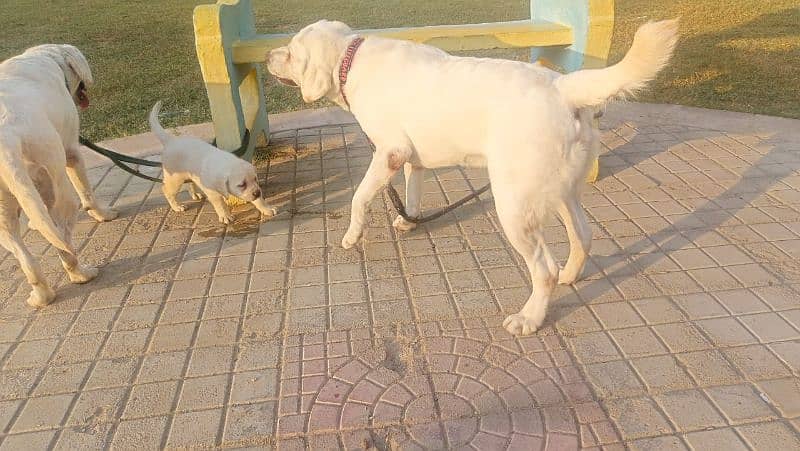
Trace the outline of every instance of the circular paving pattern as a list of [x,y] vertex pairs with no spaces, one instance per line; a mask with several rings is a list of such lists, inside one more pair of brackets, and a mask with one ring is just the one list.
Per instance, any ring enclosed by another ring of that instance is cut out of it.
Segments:
[[556,381],[525,354],[515,353],[473,339],[457,337],[425,338],[425,370],[415,374],[401,374],[383,367],[380,363],[356,357],[341,367],[324,383],[311,404],[306,430],[310,434],[332,431],[386,430],[390,441],[407,449],[455,448],[470,447],[481,449],[535,449],[547,443],[574,448],[578,446],[578,424],[572,409],[566,407],[567,401]]

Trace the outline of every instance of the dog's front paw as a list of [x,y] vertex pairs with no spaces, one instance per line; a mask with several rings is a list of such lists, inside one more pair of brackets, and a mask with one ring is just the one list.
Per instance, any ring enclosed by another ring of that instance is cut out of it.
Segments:
[[527,316],[521,313],[517,313],[508,316],[503,323],[503,327],[510,333],[514,335],[523,336],[530,335],[536,332],[541,325],[543,321]]
[[228,213],[227,214],[218,216],[219,222],[228,225],[233,223],[235,218],[232,214]]
[[260,216],[261,221],[265,221],[277,215],[278,212],[276,207],[269,207],[262,210],[260,210],[261,215]]
[[88,209],[87,211],[88,215],[98,222],[110,221],[118,217],[118,212],[111,208],[95,208],[93,209]]
[[361,231],[353,231],[352,229],[348,229],[347,233],[345,235],[342,240],[342,247],[345,249],[349,249],[356,245],[361,239],[362,235]]
[[393,223],[393,227],[399,232],[407,232],[413,230],[417,227],[418,224],[407,221],[403,217],[398,215]]
[[72,283],[81,284],[86,283],[94,279],[99,273],[98,268],[91,266],[80,264],[77,267],[71,270],[67,270],[68,277]]

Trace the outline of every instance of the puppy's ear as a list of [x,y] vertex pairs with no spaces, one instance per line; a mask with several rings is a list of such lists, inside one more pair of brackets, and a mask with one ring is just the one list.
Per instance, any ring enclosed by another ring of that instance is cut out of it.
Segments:
[[79,80],[83,82],[87,87],[93,84],[93,78],[89,64],[84,55],[75,47],[71,45],[61,45],[61,52],[67,65],[73,72]]

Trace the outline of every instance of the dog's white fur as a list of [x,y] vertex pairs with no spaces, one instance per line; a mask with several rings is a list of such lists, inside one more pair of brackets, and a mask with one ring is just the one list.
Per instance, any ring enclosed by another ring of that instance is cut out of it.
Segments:
[[[419,215],[424,168],[459,165],[488,168],[499,220],[511,244],[524,257],[533,281],[533,292],[520,312],[509,316],[503,324],[510,333],[526,335],[538,330],[545,318],[547,306],[557,282],[572,283],[580,276],[591,245],[591,231],[579,201],[579,189],[598,150],[598,138],[591,122],[593,109],[613,97],[638,91],[667,64],[677,40],[677,21],[665,21],[645,24],[637,32],[631,49],[619,64],[603,69],[578,71],[565,76],[536,64],[481,58],[455,57],[431,46],[368,36],[355,55],[345,88],[350,109],[377,149],[352,202],[351,222],[341,244],[348,249],[362,238],[367,204],[402,166],[406,177],[406,208],[410,215]],[[347,25],[339,22],[321,21],[303,28],[287,45],[269,52],[268,70],[285,83],[299,86],[306,102],[325,97],[346,108],[337,74],[345,51],[356,35]],[[542,236],[542,225],[551,212],[557,212],[567,228],[571,253],[563,270],[559,269]],[[393,225],[402,231],[413,227],[399,217]]]
[[39,231],[58,251],[63,265],[72,282],[85,283],[97,275],[97,269],[79,263],[70,237],[80,204],[98,221],[110,220],[117,216],[115,211],[99,206],[93,195],[79,148],[79,86],[87,88],[94,82],[87,60],[74,46],[49,44],[30,48],[22,54],[0,63],[0,244],[16,257],[32,288],[27,302],[36,308],[51,303],[56,295],[43,276],[39,266],[22,241],[20,229],[20,208],[25,212],[31,228]]
[[195,186],[199,187],[211,203],[221,223],[230,224],[234,219],[224,199],[230,194],[252,203],[260,211],[262,219],[274,216],[278,211],[264,202],[254,166],[230,153],[221,150],[199,139],[185,136],[176,137],[167,133],[159,123],[158,116],[162,103],[157,101],[149,116],[149,122],[151,129],[164,146],[162,157],[163,181],[163,192],[172,210],[179,212],[185,211],[185,206],[177,201],[176,196],[184,184],[188,182],[191,196],[196,200],[201,200],[203,196],[195,190]]

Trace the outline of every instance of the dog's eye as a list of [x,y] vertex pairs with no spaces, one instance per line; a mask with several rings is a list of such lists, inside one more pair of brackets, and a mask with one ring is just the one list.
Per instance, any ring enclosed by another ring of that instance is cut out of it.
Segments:
[[244,181],[238,185],[236,185],[240,188],[245,188],[247,184],[247,183],[248,182]]

